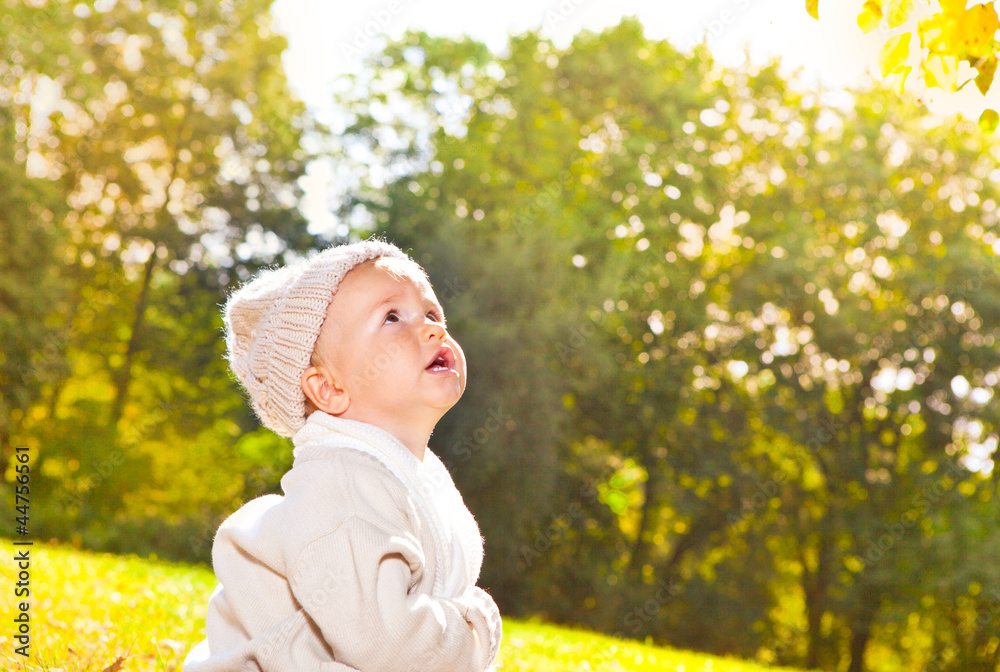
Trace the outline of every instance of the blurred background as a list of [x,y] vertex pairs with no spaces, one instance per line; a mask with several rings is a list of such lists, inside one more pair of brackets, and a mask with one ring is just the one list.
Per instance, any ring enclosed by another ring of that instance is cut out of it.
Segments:
[[[229,291],[259,268],[374,232],[405,248],[427,269],[470,364],[465,398],[439,424],[430,445],[448,465],[487,539],[483,580],[505,615],[528,616],[701,651],[824,670],[1000,670],[1000,477],[993,461],[1000,430],[1000,277],[997,215],[1000,146],[973,121],[990,99],[893,90],[867,76],[882,42],[856,28],[857,6],[813,20],[799,2],[662,3],[659,9],[581,0],[477,9],[400,0],[342,8],[297,0],[196,2],[8,0],[0,12],[0,461],[5,502],[13,500],[15,447],[28,446],[32,461],[32,535],[81,548],[208,563],[214,531],[242,502],[275,491],[291,462],[290,443],[259,426],[225,364],[220,307]],[[3,517],[0,537],[16,537],[14,519]]]

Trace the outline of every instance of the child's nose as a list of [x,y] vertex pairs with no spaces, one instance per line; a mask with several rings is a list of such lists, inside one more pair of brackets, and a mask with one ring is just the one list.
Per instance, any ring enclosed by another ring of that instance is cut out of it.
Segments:
[[425,330],[424,335],[425,339],[429,341],[436,338],[444,342],[446,335],[446,330],[439,324],[431,322],[425,324]]

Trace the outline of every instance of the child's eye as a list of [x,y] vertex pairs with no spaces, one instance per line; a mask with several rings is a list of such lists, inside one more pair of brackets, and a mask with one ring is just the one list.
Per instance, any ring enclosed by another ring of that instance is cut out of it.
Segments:
[[392,309],[387,313],[383,323],[391,323],[398,322],[400,318],[396,310]]
[[429,312],[428,311],[427,316],[433,320],[439,322],[443,322],[444,320],[443,315],[439,311],[433,310]]

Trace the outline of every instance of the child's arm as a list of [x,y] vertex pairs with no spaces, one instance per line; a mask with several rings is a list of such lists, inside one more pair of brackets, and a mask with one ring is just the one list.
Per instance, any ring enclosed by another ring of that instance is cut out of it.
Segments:
[[310,543],[297,558],[288,576],[294,596],[319,628],[338,661],[368,672],[435,671],[481,672],[494,662],[501,636],[500,616],[495,604],[486,592],[473,586],[457,599],[445,599],[413,591],[423,575],[426,562],[418,541],[411,535],[388,532],[384,527],[355,515],[344,520],[337,528]]

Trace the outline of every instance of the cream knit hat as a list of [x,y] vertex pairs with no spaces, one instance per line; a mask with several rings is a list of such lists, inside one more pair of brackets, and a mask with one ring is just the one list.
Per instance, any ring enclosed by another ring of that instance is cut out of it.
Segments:
[[373,239],[367,241],[330,247],[293,265],[262,271],[230,295],[224,310],[227,350],[227,358],[235,375],[249,394],[251,405],[263,424],[280,435],[290,437],[305,424],[306,400],[301,385],[301,376],[309,366],[315,345],[331,301],[345,275],[357,265],[371,259],[391,257],[409,260],[408,256],[393,244]]

